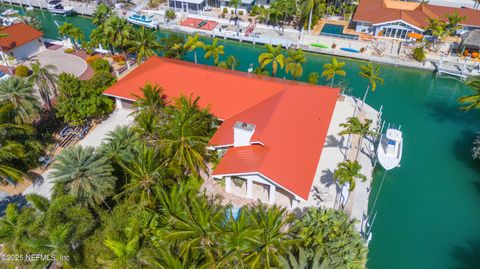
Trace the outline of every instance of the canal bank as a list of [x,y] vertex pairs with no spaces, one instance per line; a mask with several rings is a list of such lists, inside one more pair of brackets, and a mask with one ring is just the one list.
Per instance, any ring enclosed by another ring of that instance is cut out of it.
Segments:
[[[382,66],[382,76],[385,80],[385,85],[379,85],[376,91],[368,95],[367,102],[377,109],[384,104],[383,118],[403,127],[405,144],[402,166],[388,173],[376,206],[377,217],[373,226],[373,239],[370,245],[368,268],[379,269],[394,269],[417,268],[433,269],[442,268],[477,268],[480,248],[480,194],[479,163],[472,160],[470,156],[471,143],[480,125],[480,112],[459,112],[456,99],[461,95],[470,94],[471,90],[460,82],[450,79],[438,79],[430,72],[391,66]],[[263,46],[220,40],[220,44],[225,46],[225,55],[235,55],[240,61],[239,70],[246,71],[251,63],[258,64],[257,56],[265,50]],[[36,11],[42,21],[47,38],[58,39],[58,32],[54,22],[70,22],[82,28],[87,36],[94,27],[88,18],[75,16],[69,17],[52,16],[46,11]],[[344,81],[354,96],[361,97],[368,83],[358,76],[359,66],[366,63],[358,60],[340,59],[346,63],[345,69],[347,75]],[[324,64],[332,60],[330,56],[306,53],[307,62],[303,65],[304,73],[300,80],[306,81],[310,72],[322,72]],[[384,171],[378,170],[375,174],[372,191],[372,195],[376,195]],[[212,64],[212,60],[205,60],[199,50],[199,59],[202,64]],[[193,61],[193,53],[188,53],[186,60]],[[282,69],[277,76],[282,77],[286,76]],[[161,31],[158,36],[164,36],[167,32]],[[320,84],[328,84],[323,78]],[[205,37],[204,42],[212,42]]]

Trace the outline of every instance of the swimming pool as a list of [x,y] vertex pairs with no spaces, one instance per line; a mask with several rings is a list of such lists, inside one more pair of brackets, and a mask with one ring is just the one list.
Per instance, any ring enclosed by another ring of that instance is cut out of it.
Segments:
[[354,39],[353,38],[357,39],[358,37],[357,35],[353,35],[343,34],[343,32],[344,26],[340,25],[332,24],[325,23],[321,31],[321,34],[326,35],[340,36]]

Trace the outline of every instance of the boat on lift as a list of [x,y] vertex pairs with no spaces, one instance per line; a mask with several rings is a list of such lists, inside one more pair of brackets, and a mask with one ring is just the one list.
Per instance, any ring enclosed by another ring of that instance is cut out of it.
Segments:
[[7,9],[1,13],[1,16],[17,16],[19,15],[19,11],[18,11],[14,9]]
[[133,24],[134,24],[147,27],[150,28],[157,28],[159,23],[158,22],[158,21],[153,19],[153,14],[152,16],[148,16],[137,14],[133,14],[127,18],[127,21]]
[[47,10],[52,13],[55,14],[63,15],[65,16],[70,15],[73,13],[74,7],[67,6],[63,6],[60,0],[51,0],[53,1],[49,1],[48,4]]
[[402,157],[403,143],[402,131],[392,128],[388,128],[386,133],[381,136],[380,142],[377,149],[377,154],[378,162],[383,166],[385,170],[390,170],[400,166],[400,162]]

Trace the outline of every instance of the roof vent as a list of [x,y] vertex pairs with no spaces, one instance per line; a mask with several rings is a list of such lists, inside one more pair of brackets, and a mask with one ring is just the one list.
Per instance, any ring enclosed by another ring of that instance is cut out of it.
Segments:
[[233,128],[234,130],[234,147],[241,146],[245,146],[250,145],[250,140],[254,133],[255,129],[255,125],[244,122],[243,122],[237,121],[239,122],[236,122]]

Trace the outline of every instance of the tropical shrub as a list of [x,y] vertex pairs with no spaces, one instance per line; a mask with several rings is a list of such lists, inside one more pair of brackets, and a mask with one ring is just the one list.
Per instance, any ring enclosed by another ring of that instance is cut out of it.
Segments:
[[102,56],[98,54],[94,55],[91,55],[86,58],[87,65],[88,63],[89,65],[93,62],[97,60],[102,58]]
[[124,55],[118,54],[114,55],[113,54],[112,59],[115,61],[113,62],[117,62],[117,63],[121,61],[125,62],[126,59]]
[[66,53],[70,54],[76,51],[75,50],[74,48],[67,48],[63,51]]
[[15,75],[21,77],[27,77],[29,75],[30,71],[30,70],[27,66],[23,65],[18,65],[15,69]]
[[165,14],[167,19],[170,21],[170,20],[174,20],[176,18],[176,14],[174,10],[170,9],[168,10],[167,10]]
[[222,12],[225,14],[228,13],[228,9],[225,7],[224,7]]
[[426,59],[426,55],[425,51],[423,47],[416,47],[412,52],[412,57],[416,60],[420,62],[422,62]]
[[109,72],[111,71],[111,67],[108,61],[104,59],[97,59],[90,63],[91,68],[96,72],[100,72],[104,71],[105,72]]
[[57,100],[57,104],[56,108],[58,116],[62,118],[66,122],[72,125],[77,125],[82,124],[87,120],[105,115],[113,111],[113,101],[102,94],[105,88],[109,86],[113,83],[114,79],[105,79],[106,76],[104,72],[100,72],[91,79],[87,81],[82,81],[70,74],[64,73],[60,74],[59,79],[58,88],[59,94]]
[[238,13],[238,15],[242,16],[243,14],[244,16],[244,12],[241,10],[239,10]]

